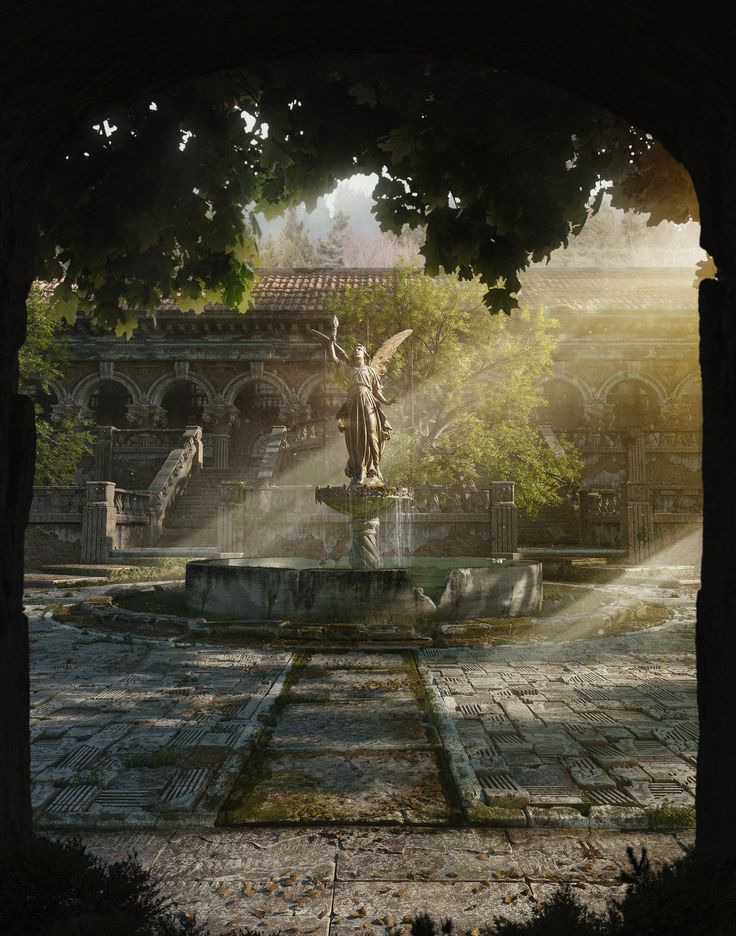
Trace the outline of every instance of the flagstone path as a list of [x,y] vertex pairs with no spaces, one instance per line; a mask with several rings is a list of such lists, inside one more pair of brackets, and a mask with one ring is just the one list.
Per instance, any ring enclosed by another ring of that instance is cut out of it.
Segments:
[[30,604],[32,665],[31,719],[33,799],[38,827],[110,828],[207,826],[267,822],[373,822],[409,824],[485,823],[496,826],[650,829],[690,815],[694,800],[697,733],[692,595],[674,589],[668,595],[674,617],[666,624],[612,638],[411,651],[308,652],[230,647],[119,635],[64,625],[45,615],[44,603]]

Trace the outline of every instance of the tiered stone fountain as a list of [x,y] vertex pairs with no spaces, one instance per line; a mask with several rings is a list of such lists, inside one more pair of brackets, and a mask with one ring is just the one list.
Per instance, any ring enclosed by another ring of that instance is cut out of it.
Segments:
[[[310,560],[287,557],[262,559],[245,557],[189,562],[186,575],[187,604],[196,613],[225,615],[243,620],[358,624],[383,630],[386,624],[431,617],[448,620],[530,614],[541,609],[542,591],[541,565],[506,556],[466,561],[410,558],[395,569],[384,566],[378,544],[379,517],[411,501],[411,492],[386,486],[378,469],[383,446],[392,431],[381,408],[391,402],[383,398],[379,376],[383,365],[411,331],[402,332],[385,342],[368,364],[366,350],[359,344],[350,358],[336,343],[337,320],[331,338],[316,333],[346,374],[348,396],[338,413],[339,427],[344,433],[348,452],[349,485],[316,487],[316,500],[347,517],[351,530],[349,561],[344,567],[323,567]],[[419,583],[434,582],[431,598]]]

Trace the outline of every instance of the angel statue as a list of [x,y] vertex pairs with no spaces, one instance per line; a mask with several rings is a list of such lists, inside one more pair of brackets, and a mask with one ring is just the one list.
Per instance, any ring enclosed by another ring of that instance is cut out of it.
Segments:
[[357,344],[350,357],[337,343],[338,319],[333,317],[332,335],[328,336],[311,329],[326,348],[332,361],[340,368],[347,387],[347,396],[337,413],[339,431],[344,433],[348,456],[345,474],[351,479],[349,486],[382,487],[384,483],[380,470],[380,463],[384,444],[390,437],[392,429],[382,408],[397,402],[383,397],[381,382],[387,364],[401,343],[412,333],[411,329],[402,331],[385,341],[371,359],[363,344]]

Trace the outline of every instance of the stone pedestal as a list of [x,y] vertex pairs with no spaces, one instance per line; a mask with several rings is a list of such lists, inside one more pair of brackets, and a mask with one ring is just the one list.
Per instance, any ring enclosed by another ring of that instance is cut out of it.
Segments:
[[378,518],[365,519],[361,518],[352,518],[351,523],[352,538],[349,558],[351,569],[376,569],[380,567],[380,554],[378,544],[378,533],[380,522]]
[[502,558],[516,558],[518,554],[518,510],[515,504],[514,493],[514,482],[505,481],[501,482],[492,482],[490,494],[491,528],[491,556]]
[[114,543],[116,521],[115,492],[116,484],[109,482],[92,481],[86,483],[86,498],[82,513],[81,542],[81,562],[98,563],[108,562]]

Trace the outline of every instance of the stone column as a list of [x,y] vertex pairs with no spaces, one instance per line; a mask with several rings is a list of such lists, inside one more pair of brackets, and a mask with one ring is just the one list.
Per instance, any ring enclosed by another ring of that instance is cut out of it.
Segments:
[[649,486],[643,482],[626,482],[624,493],[626,514],[625,527],[626,544],[630,560],[639,565],[649,562],[654,554],[654,524],[653,511],[649,496]]
[[110,481],[112,477],[113,461],[113,440],[115,428],[111,426],[99,426],[97,430],[97,435],[95,445],[94,479],[100,481]]
[[351,521],[352,539],[349,558],[351,568],[364,570],[380,568],[380,554],[378,544],[378,533],[380,522],[378,518],[353,518]]
[[211,431],[213,440],[213,468],[218,469],[225,469],[229,467],[229,455],[230,433],[232,428],[238,421],[239,411],[234,405],[218,402],[219,403],[205,404],[203,411],[203,418],[205,423]]
[[632,482],[646,482],[646,458],[644,436],[643,430],[639,428],[631,429],[626,433],[627,481]]
[[244,533],[245,487],[243,483],[226,481],[220,483],[220,502],[218,512],[218,549],[220,553],[239,553],[243,551]]
[[491,522],[491,556],[498,558],[518,559],[518,510],[515,504],[514,496],[515,483],[509,481],[491,482],[490,500]]
[[81,558],[83,562],[96,563],[108,562],[113,548],[116,522],[115,493],[116,484],[99,480],[86,483],[86,499],[82,513],[81,544]]

